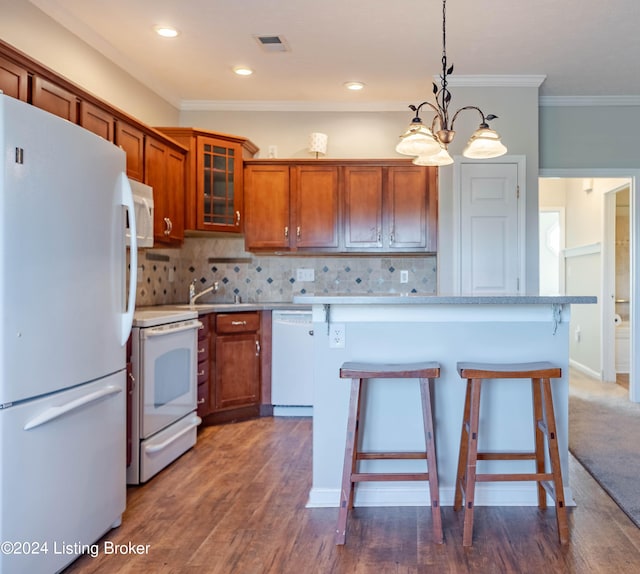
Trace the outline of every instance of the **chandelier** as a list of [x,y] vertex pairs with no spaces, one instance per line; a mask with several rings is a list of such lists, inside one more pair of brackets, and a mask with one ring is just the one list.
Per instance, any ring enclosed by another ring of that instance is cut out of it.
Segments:
[[[481,116],[480,126],[472,135],[463,152],[464,157],[476,159],[487,159],[501,156],[507,152],[507,148],[501,143],[499,134],[489,127],[488,122],[498,117],[492,114],[486,115],[476,106],[465,106],[456,111],[451,120],[448,109],[451,99],[447,78],[453,73],[453,64],[448,65],[446,51],[446,0],[443,0],[442,7],[442,72],[440,76],[440,87],[434,81],[433,89],[436,105],[426,101],[417,106],[413,105],[408,106],[415,114],[408,129],[402,136],[396,147],[397,152],[404,155],[416,156],[412,163],[417,165],[432,166],[448,165],[454,162],[447,149],[455,135],[454,126],[457,116],[464,110],[476,110]],[[430,127],[424,125],[420,117],[421,109],[426,106],[435,112]]]

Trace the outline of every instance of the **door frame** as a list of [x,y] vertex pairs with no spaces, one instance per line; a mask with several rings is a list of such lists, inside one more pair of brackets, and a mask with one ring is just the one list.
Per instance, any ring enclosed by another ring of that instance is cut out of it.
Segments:
[[462,188],[461,165],[466,164],[517,164],[517,184],[519,189],[518,212],[518,252],[519,284],[518,295],[526,292],[526,163],[526,155],[506,155],[490,160],[475,160],[460,156],[454,156],[453,177],[453,187],[452,254],[453,266],[452,270],[453,288],[453,294],[462,294],[462,278],[461,267],[462,263],[461,244],[461,196]]
[[[630,355],[629,399],[633,402],[640,402],[640,350],[640,304],[636,304],[640,295],[640,207],[636,196],[638,192],[640,183],[640,170],[628,168],[574,168],[568,169],[559,168],[555,169],[540,169],[539,178],[630,178],[630,231],[631,287],[630,316],[631,320],[630,339]],[[599,297],[603,298],[602,291]]]
[[[603,331],[602,336],[602,376],[604,381],[616,381],[615,356],[615,325],[613,321],[615,314],[615,231],[616,205],[616,193],[632,186],[625,184],[605,192],[603,199],[603,231],[602,254],[602,307],[601,305]],[[632,194],[630,188],[630,203]]]

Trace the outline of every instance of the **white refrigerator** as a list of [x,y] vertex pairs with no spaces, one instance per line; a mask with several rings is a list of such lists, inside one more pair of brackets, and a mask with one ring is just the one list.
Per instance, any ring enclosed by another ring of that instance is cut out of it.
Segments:
[[125,153],[118,147],[71,123],[0,93],[0,311],[0,573],[57,573],[120,521],[126,502],[126,356],[126,342],[131,328],[135,298],[136,245],[133,227],[129,281],[126,273],[125,212],[134,213],[131,192],[125,174]]

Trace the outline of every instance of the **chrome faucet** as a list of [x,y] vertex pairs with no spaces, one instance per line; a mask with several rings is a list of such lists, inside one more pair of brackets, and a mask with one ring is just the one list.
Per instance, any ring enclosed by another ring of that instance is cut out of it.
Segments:
[[197,300],[201,297],[209,293],[213,293],[217,292],[219,285],[217,281],[216,281],[211,285],[200,292],[196,294],[196,279],[194,279],[189,286],[189,305],[194,305]]

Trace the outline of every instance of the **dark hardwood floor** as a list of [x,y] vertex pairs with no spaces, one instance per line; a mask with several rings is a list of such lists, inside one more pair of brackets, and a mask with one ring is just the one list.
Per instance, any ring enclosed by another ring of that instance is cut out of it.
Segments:
[[[197,445],[143,487],[130,487],[123,524],[100,540],[98,557],[81,556],[64,574],[117,574],[131,573],[174,574],[306,574],[467,573],[623,573],[640,572],[640,531],[571,456],[570,479],[577,507],[569,509],[570,543],[565,546],[558,545],[553,507],[545,512],[533,507],[479,507],[476,512],[473,548],[462,548],[462,514],[444,506],[445,545],[434,545],[431,541],[430,507],[356,508],[349,521],[346,547],[336,547],[333,540],[338,508],[305,509],[311,474],[311,420],[307,419],[266,418],[202,429]],[[104,552],[104,543],[149,545],[147,554],[108,555]]]

